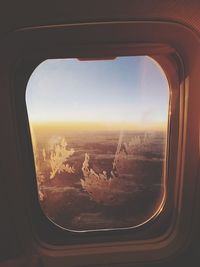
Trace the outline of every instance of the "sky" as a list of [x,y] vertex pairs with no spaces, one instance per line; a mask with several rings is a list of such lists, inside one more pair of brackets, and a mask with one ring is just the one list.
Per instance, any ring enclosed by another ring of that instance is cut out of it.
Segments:
[[130,56],[128,57],[119,57],[113,60],[81,61],[77,59],[50,59],[43,62],[34,70],[28,82],[26,92],[26,102],[28,113],[29,121],[38,123],[53,122],[81,124],[85,123],[90,124],[94,123],[98,124],[105,123],[131,125],[162,124],[167,122],[169,95],[169,91],[167,79],[163,71],[155,61],[149,57],[145,56]]

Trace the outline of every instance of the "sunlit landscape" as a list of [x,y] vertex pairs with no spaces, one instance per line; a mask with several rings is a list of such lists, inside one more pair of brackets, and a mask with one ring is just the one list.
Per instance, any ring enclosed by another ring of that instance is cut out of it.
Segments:
[[147,57],[125,57],[110,61],[99,61],[84,62],[76,60],[47,60],[37,67],[30,78],[27,88],[26,100],[32,139],[38,190],[38,198],[45,215],[56,224],[69,230],[79,231],[136,227],[151,219],[161,208],[164,201],[165,187],[165,157],[167,130],[168,102],[169,101],[167,80],[157,63]]

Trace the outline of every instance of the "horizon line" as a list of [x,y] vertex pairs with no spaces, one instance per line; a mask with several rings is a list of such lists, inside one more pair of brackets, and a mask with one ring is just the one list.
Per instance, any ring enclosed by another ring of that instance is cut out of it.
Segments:
[[149,123],[143,122],[144,123],[134,122],[117,122],[109,121],[105,122],[79,121],[74,122],[58,121],[29,121],[30,125],[35,128],[44,126],[47,127],[60,127],[67,126],[68,130],[138,130],[142,129],[155,130],[166,130],[167,126],[167,122],[153,122]]

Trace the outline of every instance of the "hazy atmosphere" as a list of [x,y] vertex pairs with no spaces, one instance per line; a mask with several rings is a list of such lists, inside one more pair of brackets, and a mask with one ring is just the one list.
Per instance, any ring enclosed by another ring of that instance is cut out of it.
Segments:
[[29,115],[29,120],[37,122],[68,122],[77,123],[82,122],[99,123],[114,123],[127,125],[134,124],[140,125],[144,124],[163,125],[167,119],[166,109],[168,102],[168,84],[166,78],[158,64],[150,58],[138,56],[139,57],[121,57],[114,60],[86,61],[80,61],[77,59],[67,59],[47,60],[38,66],[31,76],[27,86],[26,97]]

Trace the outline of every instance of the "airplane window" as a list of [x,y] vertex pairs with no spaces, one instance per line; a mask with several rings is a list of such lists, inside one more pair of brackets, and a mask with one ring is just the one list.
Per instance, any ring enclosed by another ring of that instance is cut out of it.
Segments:
[[45,215],[58,226],[71,231],[90,231],[106,229],[124,229],[137,227],[147,222],[160,213],[165,201],[166,179],[165,175],[169,93],[169,87],[166,76],[156,61],[147,56],[128,56],[111,59],[94,60],[66,59],[49,59],[41,63],[34,71],[29,79],[26,91],[26,100],[32,141],[38,191],[38,199]]

